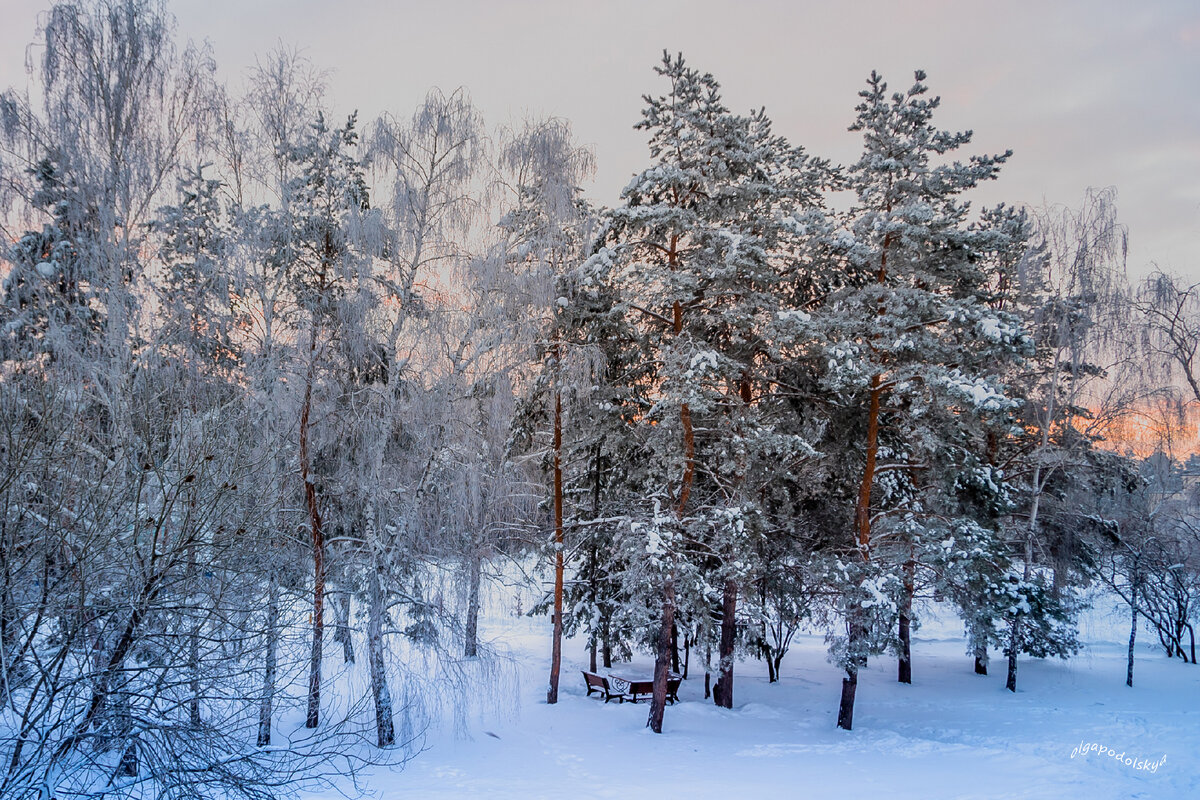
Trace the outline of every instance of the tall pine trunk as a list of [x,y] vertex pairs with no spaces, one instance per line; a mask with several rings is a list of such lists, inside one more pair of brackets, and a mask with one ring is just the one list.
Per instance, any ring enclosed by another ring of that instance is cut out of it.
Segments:
[[[871,530],[870,509],[878,446],[879,420],[883,390],[881,374],[875,374],[871,380],[868,407],[866,459],[855,510],[855,524],[859,554],[864,562],[869,561]],[[861,609],[856,606],[846,610],[848,615],[849,661],[846,667],[847,676],[843,681],[838,716],[837,727],[851,731],[857,684],[858,671],[864,660],[858,655],[865,633],[862,629]]]
[[915,564],[910,548],[910,559],[904,563],[904,596],[898,619],[900,652],[898,664],[898,681],[907,684],[912,684],[911,657],[911,625],[914,591],[915,593]]
[[839,707],[837,727],[846,730],[852,730],[854,708],[859,670],[865,666],[865,659],[859,655],[866,632],[861,621],[856,616],[851,618],[848,628],[848,641],[849,657],[845,668],[846,676],[842,682],[842,689]]
[[[670,663],[671,645],[671,631],[674,624],[675,604],[675,568],[672,563],[664,581],[661,628],[659,634],[650,711],[647,724],[654,733],[661,733],[667,697],[667,683]],[[684,467],[676,509],[676,519],[682,523],[693,483],[695,466],[694,456],[695,450],[694,434],[689,404],[685,402],[680,405],[680,422],[683,435]],[[683,313],[681,301],[675,299],[672,309],[672,329],[675,336],[681,335],[683,328]],[[677,264],[678,235],[671,235],[668,261],[673,270]]]
[[721,635],[719,646],[719,676],[714,697],[715,703],[719,706],[732,709],[733,702],[734,647],[736,639],[736,604],[738,593],[738,585],[733,579],[727,579],[724,583],[722,612]]
[[675,593],[674,574],[669,574],[664,582],[661,626],[658,637],[651,702],[647,725],[655,733],[661,734],[667,696],[667,684],[669,669],[671,628],[674,623],[675,601]]
[[858,669],[856,665],[849,665],[846,669],[846,677],[842,679],[842,684],[837,723],[837,727],[848,731],[852,729],[854,708],[857,685]]
[[671,669],[673,673],[680,674],[679,642],[678,629],[678,625],[676,621],[672,626],[671,633]]
[[[561,661],[563,618],[564,545],[563,526],[563,496],[561,462],[562,445],[561,394],[556,389],[554,401],[553,440],[553,480],[555,535],[554,545],[555,555],[555,572],[552,653],[549,686],[547,697],[547,704],[557,704]],[[556,342],[555,362],[558,358]]]

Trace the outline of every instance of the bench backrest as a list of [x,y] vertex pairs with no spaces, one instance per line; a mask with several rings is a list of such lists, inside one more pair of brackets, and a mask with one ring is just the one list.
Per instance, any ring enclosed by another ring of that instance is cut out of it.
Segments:
[[584,671],[582,673],[585,678],[587,685],[607,689],[608,687],[607,679],[597,674]]

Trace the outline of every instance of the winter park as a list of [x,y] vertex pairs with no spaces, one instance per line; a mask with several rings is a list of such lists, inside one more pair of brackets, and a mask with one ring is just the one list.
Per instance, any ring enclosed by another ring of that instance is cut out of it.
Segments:
[[1200,10],[1192,2],[830,3],[451,1],[6,0],[0,8],[0,800],[331,800],[335,798],[664,798],[1116,799],[1200,796],[1200,120]]

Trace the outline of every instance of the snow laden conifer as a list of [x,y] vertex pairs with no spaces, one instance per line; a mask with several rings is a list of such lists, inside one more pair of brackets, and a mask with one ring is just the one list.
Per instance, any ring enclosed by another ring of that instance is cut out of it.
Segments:
[[832,655],[845,671],[838,720],[839,728],[851,729],[858,672],[871,652],[880,652],[899,625],[897,640],[903,662],[917,564],[933,539],[956,518],[973,519],[978,513],[964,497],[970,490],[993,494],[993,503],[1003,502],[1004,479],[979,458],[987,428],[1003,424],[1015,405],[996,378],[998,366],[1020,358],[1029,345],[1017,317],[988,305],[991,228],[969,225],[969,206],[958,197],[982,181],[994,179],[1007,154],[950,161],[948,156],[971,141],[971,132],[953,133],[937,129],[931,122],[940,101],[929,97],[919,71],[909,90],[890,94],[881,76],[871,73],[851,130],[863,134],[863,153],[845,176],[857,200],[833,238],[832,251],[840,260],[844,285],[825,297],[812,314],[791,315],[793,342],[808,339],[820,393],[829,407],[825,434],[818,446],[831,464],[832,499],[844,510],[829,515],[851,534],[831,547],[826,579],[838,589],[845,634],[832,636]]
[[234,330],[237,319],[233,311],[230,270],[221,269],[234,234],[229,215],[222,210],[220,200],[221,181],[204,177],[204,165],[187,171],[177,183],[178,204],[163,207],[151,227],[163,238],[158,252],[165,271],[160,286],[162,331],[160,336],[169,358],[182,368],[196,370],[208,376],[229,376],[238,365],[240,344],[235,341]]
[[[810,452],[807,442],[777,430],[768,412],[772,385],[764,378],[769,349],[764,334],[788,288],[796,262],[791,255],[802,232],[805,215],[819,208],[828,168],[774,133],[764,112],[735,116],[722,102],[718,81],[665,54],[657,72],[671,84],[667,95],[647,98],[639,128],[648,132],[653,165],[637,174],[622,194],[624,204],[610,213],[607,247],[597,258],[611,259],[617,280],[624,289],[623,306],[638,328],[641,347],[654,370],[646,376],[652,388],[636,427],[650,457],[643,475],[642,548],[660,563],[661,626],[649,726],[660,733],[672,629],[680,591],[701,603],[686,612],[699,617],[708,601],[719,603],[721,672],[717,702],[731,707],[737,596],[753,571],[754,542],[766,529],[758,501],[767,463]],[[683,574],[695,576],[696,586],[680,586]]]
[[37,230],[25,231],[9,246],[6,256],[12,266],[3,283],[3,304],[0,308],[0,319],[4,324],[0,356],[4,361],[19,362],[44,353],[50,364],[77,356],[94,353],[104,321],[96,300],[95,260],[85,258],[81,251],[94,236],[81,198],[66,183],[60,167],[45,157],[27,171],[34,184],[29,204],[47,213],[49,219]]

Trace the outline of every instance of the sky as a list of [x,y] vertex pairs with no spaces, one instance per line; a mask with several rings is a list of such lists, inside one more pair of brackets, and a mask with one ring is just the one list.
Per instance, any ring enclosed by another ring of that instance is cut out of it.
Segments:
[[[327,74],[329,103],[338,114],[357,109],[366,121],[385,111],[406,117],[431,87],[465,87],[490,124],[512,124],[527,116],[555,115],[570,120],[578,140],[594,150],[598,169],[588,193],[598,202],[613,205],[630,176],[650,163],[643,133],[635,130],[646,93],[660,94],[666,84],[652,72],[664,49],[683,53],[693,67],[715,74],[733,111],[766,107],[777,131],[815,155],[846,163],[855,159],[860,141],[847,130],[866,77],[877,69],[896,91],[909,87],[914,69],[926,70],[931,93],[942,96],[937,125],[976,133],[965,153],[1015,152],[998,181],[972,193],[974,203],[1079,204],[1087,187],[1117,187],[1119,216],[1130,232],[1129,268],[1135,276],[1159,267],[1200,280],[1200,1],[1172,0],[1066,2],[1058,0],[857,0],[853,2],[669,0],[590,0],[443,0],[437,3],[366,0],[176,0],[167,4],[178,19],[178,39],[210,42],[223,78],[237,90],[258,56],[282,44],[297,48]],[[0,87],[26,86],[25,61],[45,0],[0,0]]]

